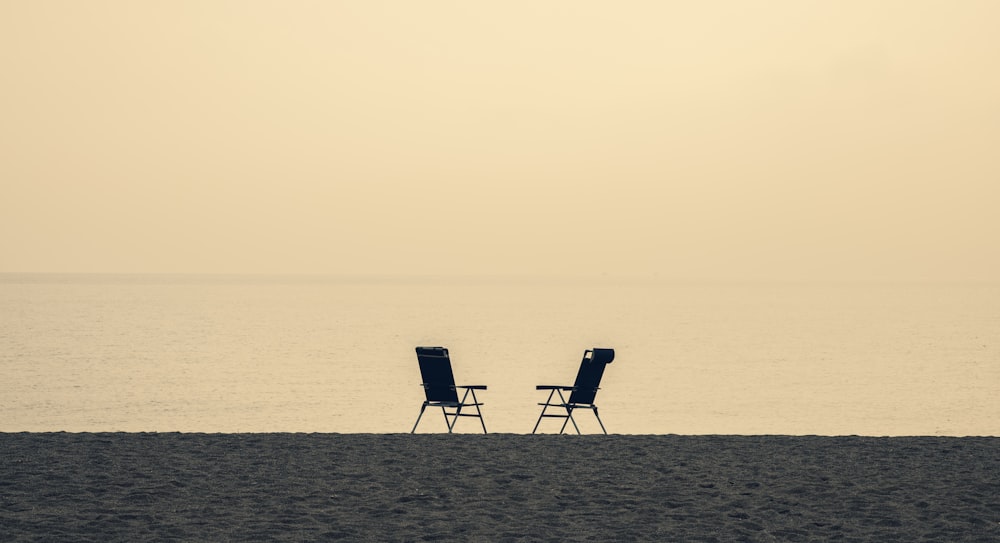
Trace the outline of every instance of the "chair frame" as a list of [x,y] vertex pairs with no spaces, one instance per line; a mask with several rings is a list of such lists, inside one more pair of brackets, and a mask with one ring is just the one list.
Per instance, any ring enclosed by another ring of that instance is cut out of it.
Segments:
[[[465,391],[460,402],[451,402],[433,401],[425,400],[422,405],[420,412],[411,433],[415,433],[418,425],[424,412],[427,407],[441,407],[449,433],[453,433],[453,429],[459,417],[476,417],[480,419],[484,434],[488,433],[479,406],[483,405],[476,397],[475,390],[486,390],[487,386],[483,385],[465,386],[460,386],[456,385],[454,389],[464,389]],[[463,407],[475,407],[476,413],[462,413]],[[472,403],[466,401],[470,393],[472,397]],[[448,408],[455,409],[449,413]]]
[[[573,411],[577,409],[588,409],[593,412],[604,434],[607,435],[607,431],[599,415],[598,406],[592,401],[600,387],[590,387],[551,385],[537,385],[536,390],[550,390],[548,397],[544,403],[539,403],[543,408],[532,431],[535,434],[543,418],[564,418],[559,434],[563,434],[568,423],[572,422],[577,434],[582,434],[573,416]],[[590,349],[585,351],[583,360],[577,378],[577,384],[584,374],[586,364],[594,358],[596,350],[610,351],[610,360],[603,362],[604,367],[614,359],[614,351],[610,349]],[[571,401],[577,391],[584,393],[590,393],[591,402],[587,403]],[[550,407],[565,409],[565,413],[546,413]],[[563,392],[571,392],[569,399],[564,396]],[[553,402],[554,395],[558,395],[559,401]],[[603,369],[599,378],[603,376]]]
[[[487,385],[453,385],[454,380],[452,375],[452,384],[447,384],[447,390],[454,391],[454,400],[437,400],[425,399],[422,403],[418,417],[410,433],[414,434],[427,407],[440,407],[448,429],[448,433],[452,433],[459,417],[474,417],[479,418],[484,434],[488,433],[485,424],[480,408],[484,403],[479,402],[475,390],[487,390]],[[439,349],[444,355],[438,355],[446,359],[449,366],[449,374],[451,374],[450,365],[450,360],[447,349],[440,347],[417,347],[417,352],[419,357],[422,350],[431,349]],[[426,393],[433,388],[438,390],[442,388],[441,383],[432,384],[425,382],[421,384]],[[463,408],[474,407],[475,413],[463,412]],[[458,401],[458,389],[463,389],[464,393]],[[468,401],[470,394],[473,401]]]
[[[579,404],[569,403],[563,395],[563,391],[573,391],[578,389],[576,387],[572,387],[549,385],[538,385],[535,390],[551,390],[546,402],[537,404],[543,407],[542,411],[531,434],[535,434],[543,418],[561,418],[565,419],[560,429],[559,435],[563,433],[568,423],[572,422],[577,434],[581,434],[580,430],[572,414],[573,410],[578,409],[588,409],[592,410],[604,434],[608,434],[598,414],[598,407],[593,404]],[[545,411],[550,407],[558,407],[565,408],[566,414],[550,414]],[[559,397],[559,403],[553,403],[552,399],[556,393]]]

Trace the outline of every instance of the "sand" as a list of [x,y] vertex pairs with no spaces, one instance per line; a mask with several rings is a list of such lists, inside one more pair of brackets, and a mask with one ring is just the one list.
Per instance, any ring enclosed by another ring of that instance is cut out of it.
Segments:
[[907,438],[748,436],[643,436],[291,434],[67,433],[0,433],[0,541],[721,541],[1000,541],[1000,438]]

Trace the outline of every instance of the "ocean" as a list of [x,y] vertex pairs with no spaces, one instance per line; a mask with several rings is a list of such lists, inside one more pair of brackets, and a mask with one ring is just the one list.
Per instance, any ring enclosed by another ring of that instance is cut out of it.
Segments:
[[[220,275],[108,275],[0,274],[0,431],[255,432],[409,433],[424,398],[414,351],[415,346],[447,346],[458,383],[488,385],[479,397],[489,432],[531,433],[544,397],[537,384],[571,385],[585,349],[608,346],[616,351],[596,401],[608,432],[626,434],[1000,435],[1000,283],[708,283],[629,280],[479,277],[445,278]],[[426,412],[418,432],[446,432],[440,413]],[[591,412],[576,412],[584,433],[601,431]],[[457,432],[480,432],[478,420],[461,418]],[[558,431],[558,421],[544,420],[539,431]]]

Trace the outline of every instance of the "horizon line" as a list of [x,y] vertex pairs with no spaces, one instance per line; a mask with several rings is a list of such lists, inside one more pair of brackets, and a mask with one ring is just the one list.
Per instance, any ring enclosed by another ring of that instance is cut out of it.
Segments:
[[656,274],[632,275],[603,273],[599,274],[489,273],[372,273],[350,272],[213,272],[197,271],[143,272],[126,271],[0,271],[0,277],[7,279],[18,277],[51,278],[89,277],[180,278],[212,278],[336,280],[365,282],[402,281],[430,282],[445,281],[488,282],[496,281],[529,282],[676,284],[998,284],[1000,280],[941,278],[762,278],[706,277],[673,277]]

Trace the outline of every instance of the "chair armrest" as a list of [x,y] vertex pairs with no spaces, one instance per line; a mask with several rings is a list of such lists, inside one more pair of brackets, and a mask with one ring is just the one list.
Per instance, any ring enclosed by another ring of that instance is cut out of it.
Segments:
[[458,385],[458,388],[477,390],[487,390],[487,386],[485,385]]
[[571,391],[576,389],[572,386],[554,385],[537,385],[535,390],[550,390],[559,389],[565,391]]

